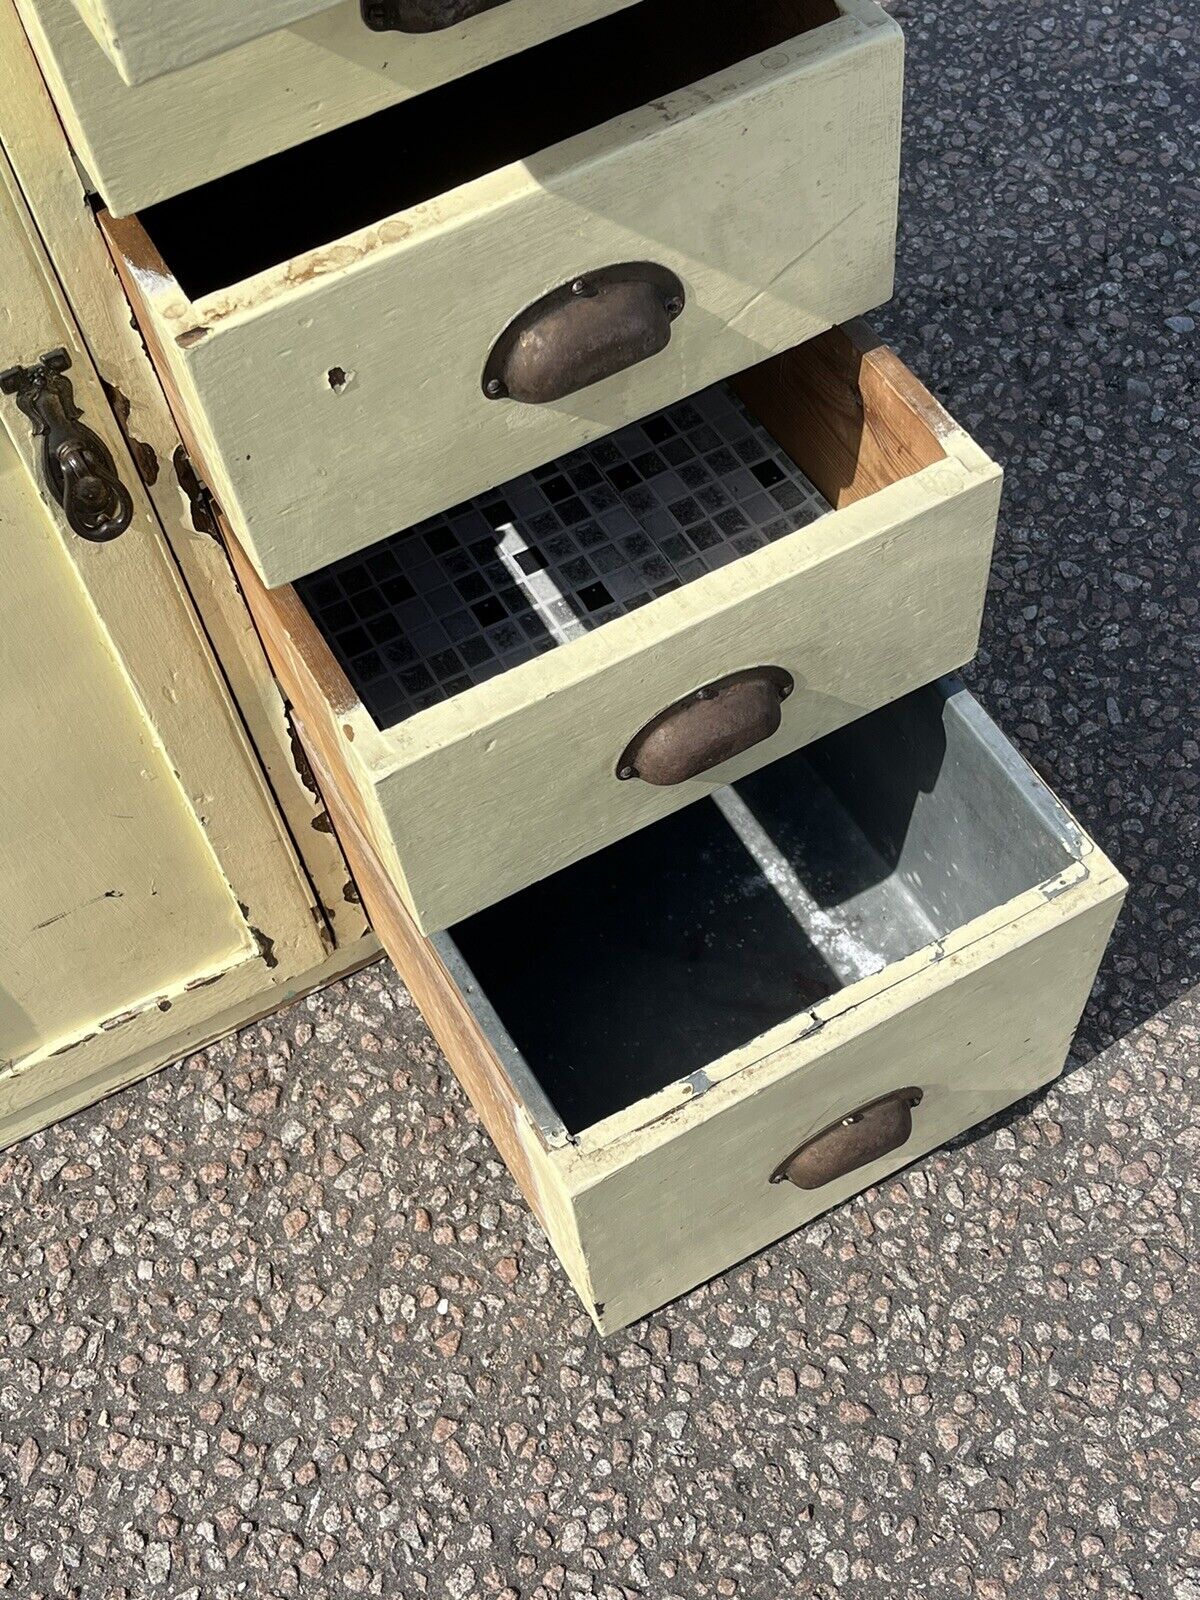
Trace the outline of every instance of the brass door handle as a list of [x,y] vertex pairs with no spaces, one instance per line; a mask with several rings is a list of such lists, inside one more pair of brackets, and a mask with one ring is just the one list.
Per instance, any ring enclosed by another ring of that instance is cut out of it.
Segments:
[[428,33],[444,30],[507,2],[507,0],[361,0],[361,11],[364,24],[373,31],[394,31],[410,33]]
[[911,1137],[913,1126],[912,1112],[924,1099],[923,1089],[908,1086],[870,1102],[832,1124],[808,1140],[782,1162],[771,1175],[772,1184],[787,1181],[804,1190],[815,1190],[878,1160],[903,1146]]
[[728,760],[772,736],[782,724],[781,704],[793,692],[794,680],[784,669],[770,665],[741,671],[702,687],[658,714],[629,742],[616,765],[616,776],[623,781],[640,779],[657,787],[680,784]]
[[685,288],[674,273],[651,263],[634,263],[592,271],[552,291],[520,314],[499,336],[485,364],[482,385],[486,398],[540,405],[555,402],[653,357],[669,345],[674,321],[682,314],[686,301]]
[[0,373],[0,393],[15,396],[19,408],[33,424],[34,437],[42,440],[42,471],[48,491],[63,510],[72,531],[91,542],[108,542],[128,529],[134,512],[133,498],[120,479],[114,459],[101,438],[82,422],[82,412],[75,402],[73,388],[66,374],[72,363],[65,348],[44,354],[39,362],[27,367],[14,367]]

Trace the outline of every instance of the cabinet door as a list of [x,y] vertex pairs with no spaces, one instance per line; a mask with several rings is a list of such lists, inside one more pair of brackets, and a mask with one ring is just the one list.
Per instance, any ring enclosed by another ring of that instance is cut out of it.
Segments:
[[257,948],[216,857],[16,451],[7,433],[0,441],[0,725],[7,756],[0,768],[0,873],[7,912],[0,926],[0,1058],[13,1063],[67,1041],[151,1000],[168,1004],[189,981],[217,976],[254,959]]
[[0,1144],[52,1119],[296,993],[329,956],[329,934],[174,566],[96,372],[62,298],[9,166],[0,154],[0,369],[33,364],[46,350],[66,348],[75,403],[111,452],[135,506],[130,527],[103,545],[78,538],[45,487],[38,440],[12,394],[0,396],[0,869]]

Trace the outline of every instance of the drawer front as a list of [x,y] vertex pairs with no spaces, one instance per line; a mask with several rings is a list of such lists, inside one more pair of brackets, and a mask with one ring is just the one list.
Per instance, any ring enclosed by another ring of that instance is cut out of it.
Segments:
[[[375,32],[364,24],[360,0],[276,0],[268,6],[237,0],[185,4],[175,0],[18,0],[18,7],[76,152],[103,199],[116,215],[129,214],[396,104],[630,4],[633,0],[507,0],[447,30],[418,33]],[[118,65],[112,34],[126,43]]]
[[966,662],[976,647],[998,508],[1001,474],[893,357],[861,330],[834,332],[742,379],[747,399],[837,507],[818,521],[382,731],[370,717],[294,589],[267,591],[238,551],[245,589],[290,697],[346,791],[346,799],[423,932],[441,929]]
[[[678,1118],[678,1129],[637,1134],[594,1153],[575,1214],[590,1286],[605,1332],[626,1325],[816,1218],[1053,1080],[1061,1071],[1121,902],[1122,883],[1114,873],[1056,914],[1043,907],[1028,923],[995,931],[976,946],[915,974],[911,985],[876,996],[858,1015],[840,1018],[816,1041],[802,1042],[750,1074],[715,1088],[711,1105],[693,1101],[693,1118]],[[911,1115],[911,1133],[902,1143],[814,1188],[771,1179],[800,1145],[880,1099],[912,1091],[921,1096]]]
[[286,262],[230,289],[188,298],[137,220],[105,223],[144,329],[203,459],[205,475],[267,586],[285,583],[517,475],[886,300],[892,286],[901,84],[901,37],[884,12],[849,0],[849,13],[675,95],[473,182],[320,251]]

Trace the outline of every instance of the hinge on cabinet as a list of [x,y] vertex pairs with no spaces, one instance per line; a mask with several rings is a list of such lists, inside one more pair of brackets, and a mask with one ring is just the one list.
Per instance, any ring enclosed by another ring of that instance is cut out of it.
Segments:
[[199,476],[184,447],[181,443],[174,452],[172,460],[177,481],[190,506],[192,525],[195,531],[219,540],[219,507],[211,491]]
[[75,401],[73,387],[66,375],[72,364],[67,350],[60,348],[46,353],[31,366],[15,366],[0,373],[0,393],[14,396],[19,409],[33,424],[34,438],[42,440],[42,470],[47,490],[65,513],[68,524],[77,535],[95,543],[113,540],[130,526],[134,509],[132,497],[121,481],[113,457],[102,439],[82,421],[82,412]]

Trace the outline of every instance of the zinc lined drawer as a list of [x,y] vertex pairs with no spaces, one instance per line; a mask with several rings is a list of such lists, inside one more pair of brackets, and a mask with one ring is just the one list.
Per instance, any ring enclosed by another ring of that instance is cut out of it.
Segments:
[[[130,213],[395,105],[622,8],[633,0],[507,0],[441,31],[377,33],[365,25],[359,0],[274,0],[271,5],[226,0],[16,0],[28,33],[77,155],[108,206],[117,214]],[[415,14],[430,5],[448,10],[456,0],[383,0]]]
[[[723,442],[695,405],[662,413],[670,438],[651,421],[641,427],[660,444],[637,457],[644,477],[626,503],[647,506],[646,527],[680,524],[659,546],[679,562],[673,576],[619,608],[623,570],[586,560],[607,520],[623,477],[621,462],[604,474],[576,457],[533,484],[560,512],[525,520],[525,482],[508,485],[490,501],[393,541],[344,578],[327,616],[309,608],[325,581],[267,591],[233,541],[248,599],[283,684],[406,908],[422,932],[438,931],[968,661],[976,647],[998,510],[1001,472],[893,356],[861,326],[830,332],[743,375],[722,401],[741,428]],[[525,658],[507,667],[494,655],[475,683],[458,678],[387,717],[387,692],[372,675],[394,657],[402,684],[433,681],[412,650],[428,636],[431,669],[449,654],[462,675],[474,658],[466,640],[453,646],[440,632],[452,602],[484,641],[532,634]],[[682,447],[684,475],[701,445],[709,464],[730,457],[724,477],[705,465],[694,493],[660,506],[655,485],[669,484]],[[447,578],[424,579],[434,620],[416,615],[415,582],[445,538]],[[515,547],[517,576],[508,590],[479,599],[481,576]],[[640,553],[632,576],[662,571],[640,530],[611,544]],[[756,549],[748,512],[771,497],[781,509]],[[536,599],[539,585],[559,594],[545,609],[522,601],[522,560]],[[710,571],[677,556],[687,543],[716,560]],[[830,509],[798,503],[799,472]],[[723,491],[747,478],[745,511]],[[594,626],[586,609],[599,594],[607,600]],[[349,613],[353,626],[343,635],[333,611]],[[719,509],[695,516],[713,489]],[[732,529],[728,547],[711,544],[722,528]]]
[[317,770],[374,925],[603,1333],[623,1327],[1033,1091],[1059,1074],[1125,890],[1125,882],[958,684],[931,685],[433,939],[421,939],[329,772]]
[[[393,111],[131,219],[104,219],[116,259],[202,472],[267,586],[289,582],[877,305],[890,296],[893,274],[902,70],[900,30],[869,0],[640,0],[640,4]],[[481,131],[480,108],[499,108]]]

